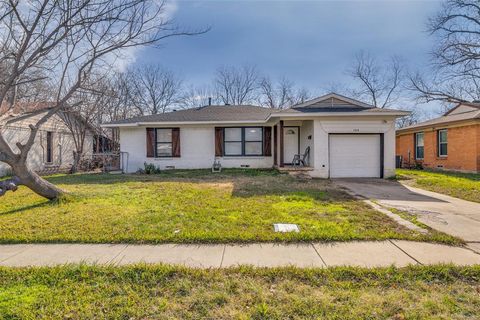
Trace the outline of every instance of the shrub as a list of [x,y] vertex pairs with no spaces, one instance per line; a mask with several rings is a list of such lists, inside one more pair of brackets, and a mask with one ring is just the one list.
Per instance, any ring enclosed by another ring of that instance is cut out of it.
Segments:
[[144,168],[142,173],[147,174],[157,174],[161,173],[161,169],[160,168],[155,166],[154,164],[144,162]]

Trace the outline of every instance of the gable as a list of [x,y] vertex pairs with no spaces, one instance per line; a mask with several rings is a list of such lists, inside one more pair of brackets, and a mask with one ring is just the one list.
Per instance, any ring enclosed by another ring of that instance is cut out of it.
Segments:
[[446,112],[448,113],[445,113],[446,116],[464,113],[468,112],[479,111],[480,109],[480,107],[473,106],[471,105],[461,104]]
[[357,109],[374,108],[374,107],[363,102],[350,98],[335,93],[331,93],[326,95],[310,100],[300,104],[295,105],[291,108],[295,109],[299,108],[310,109],[325,109],[329,108],[342,109],[342,108],[349,109]]
[[321,101],[316,102],[307,106],[304,107],[307,108],[323,108],[327,107],[338,108],[347,108],[358,107],[358,106],[352,103],[345,101],[339,99],[334,97],[331,97],[331,98]]

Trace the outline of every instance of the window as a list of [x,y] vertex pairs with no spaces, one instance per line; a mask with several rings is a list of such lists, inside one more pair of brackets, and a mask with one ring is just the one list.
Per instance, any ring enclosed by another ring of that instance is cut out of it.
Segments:
[[224,128],[224,156],[252,156],[259,155],[259,156],[263,154],[263,128],[259,127],[244,127],[240,128]]
[[443,130],[438,130],[438,135],[437,133],[438,139],[438,156],[442,157],[446,157],[448,155],[447,142],[447,130],[445,129],[441,129]]
[[424,133],[422,132],[418,132],[420,133],[415,133],[415,159],[424,159]]
[[156,157],[172,157],[173,153],[172,152],[172,129],[156,129],[156,140],[155,138],[156,146]]
[[48,163],[52,163],[53,161],[53,132],[48,131],[46,134],[46,162]]
[[242,149],[243,142],[242,141],[242,133],[243,129],[241,128],[225,128],[224,131],[224,151],[225,155],[229,155],[232,156],[237,155],[241,155],[243,154]]

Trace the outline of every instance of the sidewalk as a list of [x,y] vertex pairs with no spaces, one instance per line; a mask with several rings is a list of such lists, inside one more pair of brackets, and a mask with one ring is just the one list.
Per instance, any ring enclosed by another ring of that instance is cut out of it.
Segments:
[[237,244],[198,245],[172,244],[150,245],[106,244],[22,244],[0,245],[0,266],[47,266],[76,263],[120,265],[143,263],[157,263],[178,264],[192,267],[207,268],[229,267],[239,265],[250,265],[266,267],[274,267],[291,265],[301,267],[326,267],[344,265],[349,266],[378,267],[395,265],[399,267],[411,264],[422,264],[453,263],[459,265],[467,265],[480,264],[480,255],[467,248],[428,243],[397,240],[387,240],[376,242],[362,241],[327,243],[281,244],[264,243],[243,245]]

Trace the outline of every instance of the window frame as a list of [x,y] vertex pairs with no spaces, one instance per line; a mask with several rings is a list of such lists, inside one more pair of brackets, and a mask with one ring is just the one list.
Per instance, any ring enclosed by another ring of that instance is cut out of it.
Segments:
[[[260,157],[264,156],[264,128],[261,126],[244,126],[240,127],[223,127],[223,157]],[[260,129],[261,140],[246,140],[245,133],[245,129],[253,128]],[[246,143],[261,143],[261,154],[246,154],[245,149]],[[241,140],[226,140],[226,136],[225,131],[227,129],[241,129]],[[225,148],[226,143],[241,143],[241,154],[226,154],[226,146]]]
[[[424,139],[425,137],[424,132],[417,132],[415,133],[414,134],[414,138],[415,156],[415,160],[424,160],[425,145],[425,141]],[[421,146],[418,145],[418,138],[416,137],[421,134],[423,138],[423,145]],[[423,157],[419,157],[418,154],[418,148],[421,147],[423,148]]]
[[[448,157],[448,130],[446,129],[441,129],[437,130],[437,153],[438,157],[444,158]],[[441,154],[441,146],[442,144],[446,145],[446,154]],[[445,132],[446,141],[445,142],[441,142],[441,132]]]
[[[173,158],[173,128],[155,128],[154,133],[154,157],[157,158]],[[171,136],[171,141],[169,142],[158,142],[158,138],[157,133],[158,130],[170,130]],[[171,147],[171,154],[169,155],[163,155],[159,156],[158,153],[158,145],[161,144],[169,144]]]

